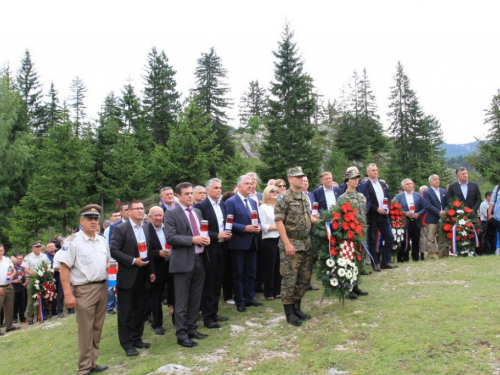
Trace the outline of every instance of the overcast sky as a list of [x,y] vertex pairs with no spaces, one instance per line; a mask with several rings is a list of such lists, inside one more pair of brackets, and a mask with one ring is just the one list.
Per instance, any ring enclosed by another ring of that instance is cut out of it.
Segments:
[[319,93],[326,101],[338,98],[342,85],[346,85],[355,68],[360,72],[366,67],[377,102],[382,123],[387,129],[389,97],[397,62],[401,61],[425,113],[434,115],[440,120],[446,143],[465,143],[485,135],[484,113],[500,86],[500,58],[498,20],[500,1],[378,1],[276,1],[159,1],[24,1],[3,2],[0,26],[0,63],[17,70],[25,50],[29,48],[46,93],[52,80],[62,99],[68,97],[70,83],[77,76],[82,78],[88,90],[86,100],[88,117],[95,118],[106,95],[113,90],[117,95],[130,78],[138,93],[142,92],[144,68],[148,54],[153,46],[165,52],[175,70],[178,90],[185,96],[195,84],[194,75],[197,59],[213,46],[228,71],[228,80],[234,105],[230,115],[234,117],[233,125],[238,125],[237,112],[239,99],[251,80],[257,80],[267,88],[273,78],[274,56],[286,21],[295,32],[295,40],[305,62],[305,71],[311,75]]

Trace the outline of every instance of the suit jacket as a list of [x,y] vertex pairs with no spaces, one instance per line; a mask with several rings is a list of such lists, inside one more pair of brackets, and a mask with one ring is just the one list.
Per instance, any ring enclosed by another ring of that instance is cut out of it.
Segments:
[[[365,185],[367,190],[370,201],[371,202],[369,207],[369,209],[367,205],[367,217],[376,217],[376,215],[381,215],[376,211],[379,207],[379,205],[377,197],[374,189],[371,180],[368,180]],[[383,190],[384,196],[385,197],[387,198],[389,202],[391,201],[388,189],[385,183],[379,180],[379,182]]]
[[[113,235],[111,242],[110,251],[111,255],[119,264],[117,276],[117,287],[124,289],[129,289],[133,288],[140,267],[133,265],[134,258],[139,257],[139,254],[137,242],[133,228],[130,219],[129,221],[122,223],[114,228]],[[146,243],[148,254],[148,258],[151,258],[150,241],[148,228],[144,224],[143,228],[146,239]],[[155,272],[153,263],[151,260],[147,266],[150,275],[155,273]]]
[[[195,208],[199,209],[202,215],[203,219],[208,221],[208,231],[211,242],[206,248],[209,252],[218,250],[218,241],[219,229],[217,216],[213,207],[212,203],[209,198],[205,198],[205,199],[197,204]],[[223,224],[225,227],[225,222],[226,212],[225,203],[221,201],[219,204],[221,209],[223,217]]]
[[159,255],[159,251],[163,249],[155,228],[153,224],[149,223],[147,226],[149,233],[150,242],[149,240],[149,249],[151,253],[151,260],[154,264],[155,274],[156,278],[154,283],[160,283],[165,282],[166,271],[166,267],[168,263],[165,258]]
[[[414,220],[418,228],[422,228],[423,226],[422,219],[422,215],[426,212],[420,195],[419,193],[413,192],[412,194],[415,207],[414,212],[418,213],[419,217]],[[395,199],[402,205],[402,209],[406,212],[410,210],[409,206],[407,201],[405,192],[403,192],[397,195],[396,195]],[[406,226],[408,226],[411,221],[411,218],[407,217]]]
[[480,192],[479,187],[476,182],[468,181],[467,188],[467,198],[465,199],[464,197],[458,181],[455,181],[449,185],[448,190],[448,199],[450,200],[454,197],[458,198],[463,202],[465,206],[470,208],[474,211],[477,211],[482,201]]
[[[246,207],[244,202],[237,193],[225,202],[226,206],[226,215],[232,214],[234,218],[232,230],[232,236],[228,243],[229,249],[240,250],[249,250],[253,243],[256,249],[258,249],[258,242],[259,235],[251,233],[245,232],[245,227],[252,224],[250,212]],[[252,210],[254,210],[258,212],[257,205],[254,200],[249,198],[248,201]],[[260,218],[259,220],[259,226],[260,224]]]
[[314,192],[311,192],[307,191],[307,195],[310,201],[310,205],[312,210],[312,204],[317,201],[315,199],[315,197],[313,193]]
[[[169,272],[174,274],[177,273],[187,273],[193,271],[195,264],[195,246],[192,242],[193,234],[190,223],[181,205],[178,206],[165,212],[164,223],[164,229],[166,240],[172,247],[169,265]],[[193,208],[194,215],[196,215],[201,223],[202,217],[201,213],[197,208]],[[206,261],[209,261],[206,250],[203,253]]]
[[448,198],[448,194],[446,190],[442,188],[439,188],[440,201],[437,197],[435,193],[432,188],[429,188],[423,192],[423,204],[426,211],[425,223],[430,224],[438,224],[440,217],[440,211],[445,210],[447,203]]
[[[328,210],[327,202],[323,186],[313,191],[313,194],[315,198],[315,200],[318,204],[319,208],[319,211]],[[333,187],[334,194],[337,201],[342,192],[341,189],[336,187]]]
[[119,225],[125,223],[121,220],[120,220],[115,223],[114,223],[109,226],[108,238],[108,244],[111,245],[111,240],[114,228],[118,226]]

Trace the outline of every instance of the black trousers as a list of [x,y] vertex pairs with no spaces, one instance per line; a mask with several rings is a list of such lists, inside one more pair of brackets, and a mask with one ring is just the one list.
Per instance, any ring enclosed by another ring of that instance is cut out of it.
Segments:
[[223,282],[222,281],[223,297],[224,301],[228,300],[233,299],[234,295],[233,288],[233,278],[232,253],[226,246],[225,251],[225,264]]
[[263,261],[264,283],[264,296],[267,298],[273,297],[281,294],[281,285],[280,262],[280,257],[278,245],[279,241],[279,237],[277,238],[268,238],[262,240],[262,246],[259,250],[259,255]]
[[140,267],[137,273],[135,283],[131,289],[125,289],[117,287],[117,294],[120,302],[117,309],[118,313],[118,332],[120,344],[124,350],[132,349],[134,344],[141,342],[144,329],[144,322],[143,318],[144,306],[144,300],[145,284],[147,272],[147,267]]
[[19,318],[19,322],[24,322],[22,321],[26,320],[25,314],[26,306],[26,289],[24,288],[20,291],[16,291],[14,294],[14,309],[13,318],[15,319]]
[[414,261],[418,261],[419,259],[420,228],[417,225],[415,220],[410,220],[408,217],[407,225],[405,231],[404,238],[400,249],[397,256],[398,262],[402,262],[409,261],[409,256],[410,242],[411,240],[411,256]]
[[[209,250],[209,257],[210,261],[208,266],[206,268],[206,273],[201,302],[201,309],[204,323],[207,324],[214,321],[218,312],[220,295],[221,295],[221,285],[224,278],[224,272],[226,260],[225,257],[225,243],[218,243],[217,246],[211,246]],[[206,247],[204,251],[208,251]]]

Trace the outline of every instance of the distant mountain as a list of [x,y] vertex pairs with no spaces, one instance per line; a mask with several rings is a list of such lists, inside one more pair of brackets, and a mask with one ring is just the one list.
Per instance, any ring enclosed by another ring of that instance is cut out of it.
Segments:
[[443,142],[442,147],[445,151],[445,158],[448,158],[460,156],[467,156],[469,155],[476,150],[477,146],[479,142],[477,141],[476,141],[468,143],[464,144],[454,144],[444,143]]

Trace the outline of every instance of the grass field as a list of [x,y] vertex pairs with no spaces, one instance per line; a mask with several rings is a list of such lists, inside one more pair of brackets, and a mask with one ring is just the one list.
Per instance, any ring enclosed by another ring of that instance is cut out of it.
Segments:
[[[346,301],[344,306],[337,300],[325,300],[321,303],[322,291],[308,291],[303,302],[303,309],[314,317],[299,328],[286,324],[280,300],[263,301],[262,294],[257,295],[258,300],[264,302],[264,307],[250,307],[247,313],[237,313],[235,308],[222,302],[219,315],[228,316],[231,320],[222,323],[222,329],[208,330],[201,326],[200,331],[211,335],[192,350],[177,345],[170,317],[165,315],[166,336],[156,336],[147,324],[143,340],[153,345],[136,357],[126,357],[118,342],[116,315],[106,317],[98,364],[106,364],[110,369],[103,374],[147,374],[166,364],[178,364],[188,367],[193,374],[336,374],[452,374],[500,374],[500,257],[490,256],[402,264],[399,268],[365,276],[360,287],[370,292],[369,296],[353,301]],[[76,346],[76,325],[74,315],[58,320],[53,318],[43,323],[29,327],[23,323],[22,329],[0,337],[0,374],[71,374],[76,372],[77,351]]]

